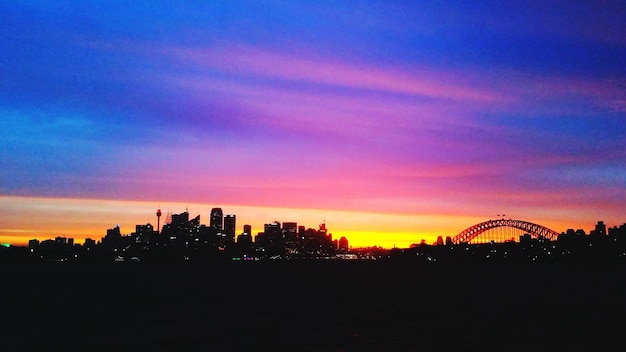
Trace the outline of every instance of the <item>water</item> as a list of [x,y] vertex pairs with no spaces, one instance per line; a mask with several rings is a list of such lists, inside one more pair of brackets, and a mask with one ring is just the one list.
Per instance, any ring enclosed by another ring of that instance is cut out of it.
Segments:
[[401,262],[319,262],[277,263],[134,263],[78,264],[45,263],[12,266],[5,274],[1,296],[3,305],[0,330],[4,336],[3,351],[37,350],[58,351],[215,351],[225,350],[342,351],[554,351],[621,350],[626,314],[626,266],[622,263],[467,263],[462,265]]

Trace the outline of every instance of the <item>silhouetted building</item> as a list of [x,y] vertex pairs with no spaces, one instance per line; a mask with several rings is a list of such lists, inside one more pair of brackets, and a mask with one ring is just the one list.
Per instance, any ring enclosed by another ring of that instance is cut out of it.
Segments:
[[201,226],[200,225],[200,215],[189,221],[189,213],[186,211],[180,214],[173,214],[171,223],[164,225],[160,234],[154,237],[158,238],[158,246],[163,247],[168,247],[180,250],[191,250],[196,249],[198,245],[199,247]]
[[615,226],[611,228],[608,229],[608,235],[613,238],[618,239],[626,239],[626,222],[625,224],[618,226],[620,227]]
[[246,245],[250,245],[252,242],[252,236],[244,232],[237,236],[237,244]]
[[91,248],[95,247],[96,243],[96,241],[90,238],[86,238],[84,242],[83,247],[87,248]]
[[217,230],[205,225],[201,225],[199,229],[198,242],[198,247],[204,250],[207,250],[216,246],[216,236]]
[[235,241],[236,221],[236,216],[234,215],[227,215],[224,217],[223,224],[224,228],[223,230],[225,234],[226,238],[226,240],[232,243],[236,242]]
[[293,252],[297,248],[299,244],[298,235],[297,230],[298,232],[298,227],[296,222],[282,222],[282,234],[285,241],[285,244],[289,251]]
[[121,243],[122,239],[121,231],[119,225],[111,229],[107,229],[105,237],[103,237],[101,243],[104,248],[109,249],[117,249],[121,247]]
[[326,236],[327,234],[326,224],[324,223],[323,223],[319,225],[319,232],[322,236]]
[[257,244],[258,249],[262,252],[264,256],[280,256],[284,255],[285,251],[285,242],[283,238],[281,226],[280,222],[276,221],[271,223],[264,225],[264,232],[260,232],[256,237],[255,241]]
[[283,222],[282,225],[283,232],[286,234],[293,234],[294,236],[297,235],[297,231],[298,227],[296,222]]
[[349,245],[348,241],[346,237],[341,237],[339,240],[338,244],[338,248],[340,252],[347,252],[349,249]]
[[606,225],[602,222],[604,221],[598,221],[598,222],[595,227],[595,229],[590,232],[590,235],[593,236],[602,237],[607,235],[606,229]]
[[186,210],[185,212],[178,214],[172,214],[171,217],[171,224],[178,225],[183,224],[189,221],[189,214]]
[[252,243],[252,235],[251,231],[252,231],[251,225],[247,224],[243,226],[243,232],[239,235],[237,237],[237,243],[243,245],[245,245],[245,248],[249,248]]
[[210,227],[220,231],[223,229],[223,213],[221,208],[214,208],[211,210],[210,219]]
[[136,229],[134,234],[131,234],[136,238],[136,242],[141,244],[145,246],[151,243],[157,244],[157,240],[158,232],[154,229],[152,225],[148,223],[149,224],[143,225],[136,225]]
[[30,239],[28,243],[28,247],[31,252],[35,251],[39,248],[39,244],[40,244],[39,240],[35,239]]
[[264,233],[268,238],[269,242],[272,244],[277,244],[282,243],[283,235],[282,237],[281,224],[277,221],[264,225]]

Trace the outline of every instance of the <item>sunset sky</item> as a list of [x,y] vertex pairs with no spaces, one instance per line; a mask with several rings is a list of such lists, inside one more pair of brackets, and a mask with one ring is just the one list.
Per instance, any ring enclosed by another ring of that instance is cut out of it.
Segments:
[[626,2],[617,1],[209,1],[196,3],[175,1],[1,1],[0,12],[0,242],[22,244],[32,238],[46,239],[59,235],[98,239],[118,223],[125,234],[134,231],[134,224],[156,223],[155,209],[179,213],[186,210],[206,224],[212,206],[237,215],[237,233],[244,224],[252,224],[254,234],[271,221],[294,221],[312,228],[325,220],[334,237],[347,236],[352,246],[406,247],[423,239],[433,242],[437,235],[455,235],[467,227],[500,214],[540,224],[561,232],[571,227],[589,230],[600,219],[610,226],[626,223]]

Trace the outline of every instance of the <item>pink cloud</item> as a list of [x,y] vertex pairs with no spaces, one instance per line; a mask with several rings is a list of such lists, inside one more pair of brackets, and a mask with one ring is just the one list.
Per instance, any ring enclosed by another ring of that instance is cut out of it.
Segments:
[[484,75],[489,78],[491,88],[496,89],[512,97],[507,105],[499,105],[506,111],[522,111],[529,116],[536,114],[547,114],[557,116],[563,115],[576,116],[588,116],[597,114],[598,110],[580,107],[584,105],[610,112],[622,113],[626,112],[626,81],[608,77],[587,77],[583,75],[541,74],[532,73],[516,70],[500,70]]
[[461,120],[468,115],[468,111],[477,109],[460,103],[443,106],[430,101],[412,101],[408,99],[390,99],[389,97],[336,94],[322,91],[295,91],[291,89],[236,82],[229,80],[218,80],[195,76],[193,77],[166,77],[165,81],[171,85],[192,91],[198,101],[208,96],[219,94],[221,98],[246,109],[256,118],[250,123],[267,125],[271,127],[302,132],[318,130],[339,133],[343,132],[352,135],[362,135],[379,134],[385,131],[397,131],[419,125],[423,126],[434,123],[438,125]]
[[217,49],[164,48],[163,51],[174,56],[183,63],[191,61],[206,69],[214,69],[240,75],[257,75],[266,77],[359,89],[397,93],[441,99],[462,100],[490,103],[506,100],[499,92],[476,88],[463,82],[462,76],[457,72],[437,72],[427,68],[413,69],[409,72],[392,68],[383,69],[371,66],[344,63],[328,58],[311,59],[240,45],[232,45]]
[[[527,214],[537,215],[535,208],[572,208],[572,214],[582,214],[587,203],[614,211],[620,207],[611,200],[594,197],[594,190],[573,182],[554,183],[539,176],[545,169],[555,165],[577,165],[589,157],[557,148],[568,140],[550,131],[524,131],[524,126],[493,125],[481,120],[482,114],[512,113],[528,115],[550,112],[556,116],[574,108],[561,104],[573,97],[581,97],[598,106],[622,108],[624,94],[615,82],[567,77],[546,77],[520,72],[458,72],[421,69],[403,73],[399,68],[371,67],[323,58],[319,60],[247,47],[231,46],[217,50],[164,49],[161,53],[177,59],[183,70],[158,77],[166,89],[181,92],[200,109],[214,102],[237,108],[237,114],[227,115],[228,123],[249,123],[258,134],[275,133],[250,147],[243,141],[195,141],[178,150],[167,151],[157,167],[120,184],[116,192],[132,199],[170,199],[174,189],[178,201],[305,208],[324,208],[408,214],[450,214],[479,216],[506,211],[522,218]],[[517,143],[519,137],[532,142]]]

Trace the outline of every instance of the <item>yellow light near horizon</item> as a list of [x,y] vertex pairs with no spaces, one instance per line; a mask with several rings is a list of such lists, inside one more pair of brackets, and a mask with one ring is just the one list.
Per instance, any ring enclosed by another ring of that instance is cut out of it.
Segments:
[[[86,237],[98,241],[106,234],[106,230],[119,224],[123,233],[128,234],[134,231],[137,224],[157,224],[156,211],[159,207],[162,211],[161,226],[164,222],[167,212],[180,213],[188,209],[191,217],[201,214],[201,223],[206,224],[212,207],[221,207],[225,214],[235,214],[237,218],[237,234],[241,232],[244,224],[250,224],[254,235],[262,231],[264,224],[275,221],[284,222],[295,222],[308,228],[316,228],[324,221],[335,240],[345,236],[353,248],[377,246],[385,248],[406,248],[423,240],[428,244],[435,243],[437,236],[454,236],[466,228],[486,220],[475,216],[451,215],[416,215],[377,213],[353,211],[267,207],[165,202],[128,201],[85,199],[47,198],[0,196],[0,212],[4,214],[0,227],[0,241],[17,245],[25,245],[31,239],[45,240],[60,236],[75,239],[75,243],[82,243]],[[552,228],[558,232],[566,230],[563,226]],[[543,218],[531,221],[542,224]],[[555,225],[543,224],[550,227]]]
[[[0,199],[0,211],[8,215],[0,228],[0,240],[18,245],[24,245],[31,239],[43,240],[59,236],[75,238],[77,244],[86,238],[98,240],[106,234],[106,230],[119,224],[123,233],[132,233],[137,224],[156,223],[156,209],[160,208],[164,214],[169,210],[176,214],[188,208],[191,216],[201,214],[206,220],[211,209],[218,205],[172,203],[168,204],[157,204],[152,202],[51,198],[7,197],[3,195]],[[223,205],[224,214],[236,214],[238,233],[245,223],[252,225],[254,234],[263,231],[264,224],[277,220],[281,222],[293,221],[308,228],[317,228],[319,224],[325,221],[334,238],[346,237],[354,247],[379,246],[391,249],[394,245],[407,247],[412,243],[418,242],[423,238],[432,243],[436,237],[432,230],[424,230],[428,225],[441,227],[441,221],[451,222],[451,217],[416,216],[389,214],[379,214],[351,211],[329,211],[325,210]],[[165,220],[165,214],[160,221],[162,225]]]

